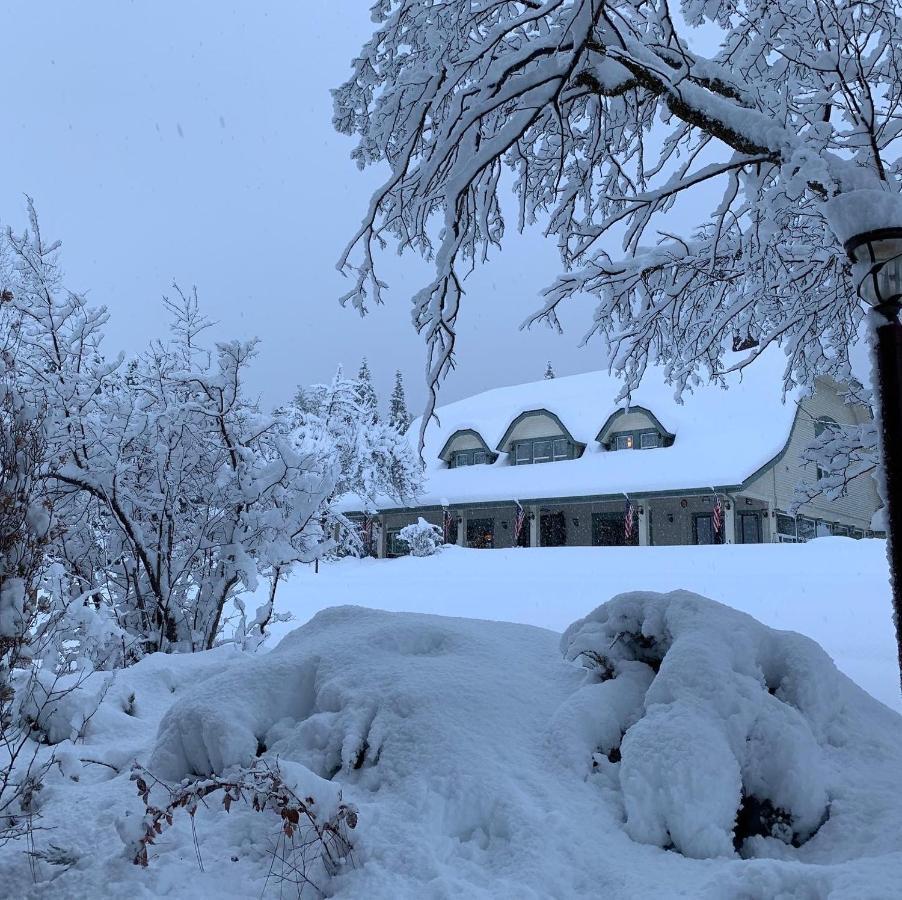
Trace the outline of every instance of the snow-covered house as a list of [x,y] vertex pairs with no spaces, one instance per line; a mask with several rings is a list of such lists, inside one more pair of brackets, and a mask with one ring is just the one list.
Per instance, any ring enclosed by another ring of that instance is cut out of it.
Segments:
[[[650,370],[627,406],[613,402],[623,384],[603,371],[499,388],[441,407],[427,430],[424,451],[427,483],[415,507],[399,508],[387,502],[373,518],[378,555],[399,555],[406,549],[397,536],[401,528],[421,517],[444,528],[447,540],[471,547],[590,545],[670,545],[704,543],[749,543],[804,540],[824,533],[865,537],[880,502],[873,479],[866,476],[851,483],[844,496],[833,501],[820,497],[790,515],[798,484],[816,479],[815,465],[802,460],[802,452],[820,430],[834,423],[862,423],[870,416],[869,408],[846,405],[836,384],[822,378],[811,396],[798,393],[781,400],[781,360],[769,354],[729,381],[729,389],[701,386],[678,403],[658,372]],[[410,440],[417,441],[419,422],[413,422]]]

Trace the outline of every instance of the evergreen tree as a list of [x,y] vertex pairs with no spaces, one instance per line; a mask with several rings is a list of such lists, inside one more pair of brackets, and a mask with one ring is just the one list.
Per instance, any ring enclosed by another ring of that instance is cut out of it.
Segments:
[[390,402],[389,419],[390,425],[402,434],[406,433],[411,421],[411,417],[406,404],[406,399],[401,370],[396,370],[395,383]]
[[553,379],[556,377],[554,372],[550,361],[548,361],[546,369],[544,375],[544,379],[548,380],[549,379]]
[[358,373],[356,391],[360,406],[363,411],[367,421],[374,424],[378,421],[378,399],[372,382],[372,378],[366,357],[364,357]]

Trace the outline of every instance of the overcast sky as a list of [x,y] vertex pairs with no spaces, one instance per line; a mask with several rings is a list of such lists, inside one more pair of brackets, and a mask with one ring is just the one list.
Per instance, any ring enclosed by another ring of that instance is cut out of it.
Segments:
[[[389,302],[363,320],[336,300],[348,287],[333,265],[362,216],[380,171],[359,172],[349,157],[352,141],[332,131],[330,89],[345,80],[353,56],[371,32],[368,0],[259,0],[253,4],[107,0],[77,3],[5,0],[3,16],[4,120],[0,151],[0,221],[21,228],[25,193],[34,196],[45,236],[62,239],[67,285],[110,309],[108,350],[134,352],[167,328],[160,300],[175,278],[184,288],[196,285],[207,314],[220,323],[215,337],[259,337],[262,342],[252,385],[271,405],[287,398],[297,384],[329,379],[340,362],[352,373],[366,354],[383,398],[387,397],[396,367],[404,372],[412,408],[418,412],[423,398],[423,345],[410,325],[409,297],[427,278],[425,263],[415,257],[388,255],[381,273],[390,284]],[[578,347],[591,318],[591,302],[569,310],[564,337],[541,327],[523,333],[517,326],[538,304],[538,292],[560,271],[554,244],[535,233],[520,237],[510,230],[503,252],[470,277],[459,323],[458,368],[444,385],[443,402],[494,386],[542,377],[548,359],[560,375],[602,366],[601,344]],[[697,216],[699,196],[685,218]]]
[[[387,396],[395,368],[402,368],[414,408],[423,400],[423,345],[410,325],[409,296],[425,279],[424,263],[412,256],[389,257],[383,271],[391,286],[389,302],[363,320],[336,300],[348,287],[333,265],[362,216],[379,172],[360,173],[349,157],[353,142],[332,131],[330,88],[345,80],[351,59],[370,33],[369,0],[272,0],[250,4],[105,0],[80,3],[6,1],[3,14],[4,85],[0,220],[18,229],[24,224],[23,193],[34,196],[45,236],[61,238],[67,285],[111,309],[107,348],[132,352],[166,330],[160,299],[175,279],[184,286],[196,285],[206,312],[220,323],[216,337],[259,337],[262,342],[252,384],[272,404],[288,397],[296,384],[328,379],[339,362],[354,372],[367,354],[381,394]],[[592,310],[575,310],[564,338],[543,327],[522,333],[516,326],[538,305],[538,291],[559,271],[554,245],[535,234],[519,240],[512,232],[503,253],[469,279],[460,332],[459,369],[447,380],[442,399],[446,401],[492,386],[541,377],[549,358],[560,375],[599,367],[601,348],[577,349]]]

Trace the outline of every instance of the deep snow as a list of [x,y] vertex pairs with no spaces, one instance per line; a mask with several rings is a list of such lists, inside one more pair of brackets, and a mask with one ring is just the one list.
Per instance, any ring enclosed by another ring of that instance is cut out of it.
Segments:
[[561,632],[603,600],[632,589],[668,591],[678,587],[705,595],[749,614],[775,628],[798,631],[814,639],[826,649],[842,671],[884,703],[902,712],[884,541],[826,537],[803,544],[778,544],[669,547],[543,548],[481,551],[449,547],[429,559],[349,560],[302,569],[280,591],[277,608],[294,613],[295,621],[273,625],[276,640],[319,610],[336,604],[363,604],[391,610],[403,610],[525,623]]
[[[39,847],[51,842],[72,851],[80,860],[65,873],[39,862],[34,885],[24,856],[10,847],[0,850],[0,895],[14,897],[259,897],[279,821],[236,804],[228,815],[215,802],[198,813],[196,831],[205,870],[200,873],[187,815],[161,836],[146,870],[125,857],[123,839],[143,810],[126,770],[134,758],[170,779],[250,761],[261,750],[312,771],[307,781],[331,803],[336,783],[361,814],[354,836],[356,862],[330,886],[337,898],[504,897],[882,898],[894,895],[902,865],[902,810],[896,785],[902,766],[902,719],[842,676],[810,640],[774,632],[732,610],[681,594],[671,598],[625,597],[592,613],[629,576],[631,588],[706,582],[722,589],[706,592],[753,610],[766,622],[797,623],[826,637],[842,668],[866,675],[890,700],[894,677],[886,658],[888,617],[881,543],[830,538],[800,546],[492,551],[447,550],[435,558],[331,563],[289,582],[281,599],[301,611],[345,601],[347,593],[370,605],[560,623],[553,631],[528,625],[341,607],[322,612],[268,653],[252,655],[225,648],[192,656],[154,656],[119,674],[79,745],[60,744],[64,765],[45,788]],[[742,791],[754,792],[792,815],[789,831],[811,839],[796,849],[779,840],[782,826],[742,848],[748,859],[732,854],[728,830]],[[587,650],[607,659],[601,668],[583,668]],[[876,660],[870,669],[859,664],[867,652]]]

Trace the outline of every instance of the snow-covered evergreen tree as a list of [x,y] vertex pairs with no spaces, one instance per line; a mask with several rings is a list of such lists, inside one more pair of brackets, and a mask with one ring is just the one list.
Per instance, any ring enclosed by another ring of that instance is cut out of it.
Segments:
[[370,409],[358,381],[345,378],[340,368],[331,383],[311,385],[298,390],[293,405],[295,433],[304,441],[312,443],[330,456],[334,475],[334,484],[328,500],[333,503],[351,494],[357,497],[363,510],[375,509],[379,498],[388,497],[400,503],[409,503],[416,497],[422,487],[422,466],[412,445],[400,432],[389,423],[379,420],[372,423],[366,414]]
[[389,424],[400,433],[405,434],[411,422],[411,417],[407,407],[403,378],[401,371],[396,371],[394,388],[390,399]]
[[378,398],[372,382],[372,376],[365,356],[358,372],[355,390],[358,398],[360,411],[367,421],[374,423],[379,420],[378,403]]
[[555,374],[550,361],[548,361],[544,375],[544,379],[546,380],[555,379]]

